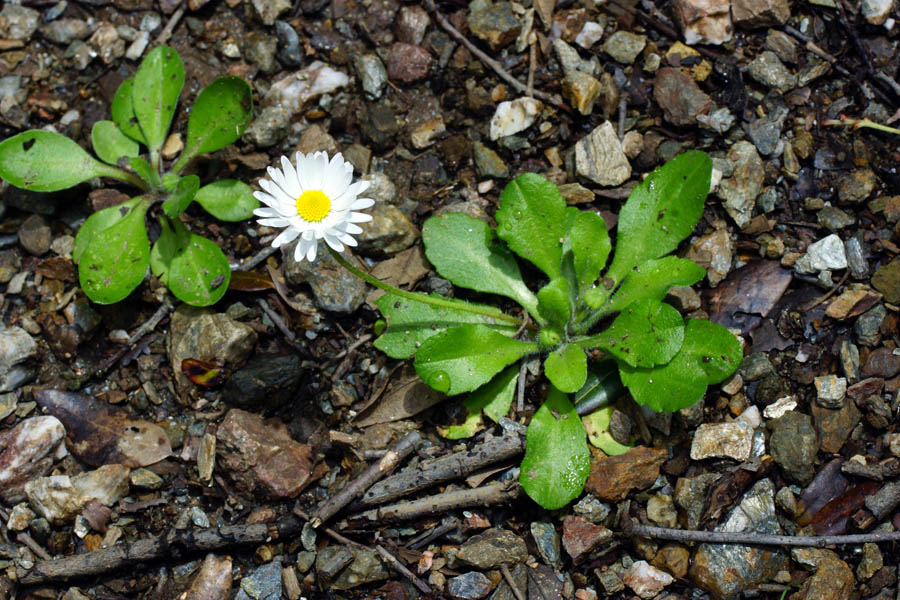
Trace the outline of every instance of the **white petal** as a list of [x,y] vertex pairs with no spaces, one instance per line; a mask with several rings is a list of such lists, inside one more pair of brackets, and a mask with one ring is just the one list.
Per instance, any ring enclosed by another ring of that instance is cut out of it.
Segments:
[[302,235],[303,239],[307,241],[311,241],[315,239],[315,234],[314,230],[310,229],[306,229],[308,230],[303,231]]
[[371,181],[366,180],[362,180],[357,183],[359,183],[361,187],[359,188],[357,193],[361,193],[367,190],[371,185]]
[[279,201],[273,196],[265,192],[259,191],[254,191],[253,196],[258,200],[264,204],[273,208],[279,206]]
[[354,224],[349,222],[345,224],[344,232],[348,234],[355,234],[353,235],[359,234],[363,232],[362,228],[361,228]]
[[307,261],[312,262],[315,260],[317,252],[317,242],[313,241],[307,251]]
[[337,236],[345,245],[352,247],[356,247],[358,244],[356,240],[352,236],[345,233],[341,233]]
[[276,184],[274,182],[263,179],[259,183],[262,188],[278,201],[278,205],[272,205],[276,208],[280,208],[283,212],[295,205],[296,200],[287,195],[285,191]]
[[265,207],[263,208],[254,209],[253,214],[260,217],[273,217],[280,216],[280,214],[277,210],[272,208]]
[[294,260],[297,262],[301,262],[304,260],[306,252],[308,248],[303,244],[305,243],[302,239],[298,243],[294,250]]
[[328,165],[328,160],[327,153],[323,152],[317,152],[309,164],[309,174],[307,180],[309,184],[309,189],[318,190],[322,190],[323,182]]
[[375,200],[368,198],[357,198],[349,207],[350,210],[361,210],[369,208],[375,205]]
[[284,191],[287,192],[287,187],[285,181],[284,173],[280,170],[274,167],[271,166],[267,167],[267,172],[274,183]]
[[351,223],[363,223],[368,222],[373,220],[373,216],[365,213],[352,212],[347,220]]
[[352,181],[352,166],[349,174],[344,168],[343,163],[337,164],[332,160],[323,179],[323,190],[330,198],[334,199],[340,197],[348,188]]
[[342,252],[345,248],[338,238],[329,234],[326,234],[324,237],[325,242],[333,249],[338,252]]
[[292,196],[299,197],[302,192],[302,190],[299,185],[296,172],[294,167],[286,156],[281,157],[282,168],[284,172],[286,186],[285,191]]
[[290,226],[290,221],[281,217],[276,217],[274,218],[263,218],[257,220],[258,224],[262,226],[274,227],[278,228]]
[[293,228],[287,228],[280,233],[273,241],[272,246],[277,248],[283,245],[287,244],[291,242],[298,237],[299,231]]

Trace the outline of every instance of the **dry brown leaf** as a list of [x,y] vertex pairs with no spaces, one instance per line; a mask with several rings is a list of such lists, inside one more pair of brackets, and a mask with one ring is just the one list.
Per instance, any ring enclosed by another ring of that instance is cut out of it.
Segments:
[[368,411],[363,413],[359,419],[353,423],[358,427],[365,427],[376,424],[401,420],[417,414],[443,400],[446,396],[432,389],[420,379],[411,365],[406,365],[401,371],[398,377],[392,381],[382,398]]
[[133,468],[141,467],[156,463],[172,454],[172,449],[165,431],[157,425],[143,420],[133,420],[121,411],[113,412],[106,406],[91,396],[56,390],[41,390],[34,392],[35,400],[50,414],[58,418],[66,428],[68,445],[71,452],[81,460],[90,465],[121,464]]

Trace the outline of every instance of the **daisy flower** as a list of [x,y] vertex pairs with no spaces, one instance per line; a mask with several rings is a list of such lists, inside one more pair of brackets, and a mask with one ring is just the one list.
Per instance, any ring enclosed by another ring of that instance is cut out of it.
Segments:
[[295,260],[299,262],[305,258],[311,262],[316,258],[318,241],[322,240],[335,251],[342,252],[345,246],[356,246],[357,242],[352,236],[363,231],[357,224],[372,221],[372,216],[358,211],[374,206],[374,200],[358,196],[370,186],[368,181],[352,182],[353,166],[338,153],[329,161],[326,152],[304,154],[297,151],[294,164],[285,156],[281,157],[281,169],[268,167],[269,178],[260,179],[259,184],[263,191],[254,192],[254,196],[266,206],[254,210],[260,225],[285,229],[271,242],[275,248],[292,242],[299,237],[294,253]]

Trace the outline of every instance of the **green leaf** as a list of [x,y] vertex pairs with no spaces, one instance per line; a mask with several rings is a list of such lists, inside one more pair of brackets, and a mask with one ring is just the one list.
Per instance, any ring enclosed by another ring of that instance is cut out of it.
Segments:
[[198,154],[216,151],[239,139],[250,121],[252,114],[252,90],[245,80],[236,76],[226,76],[217,79],[203,89],[197,97],[192,107],[188,122],[187,141],[183,155],[177,163],[181,166]]
[[691,285],[701,280],[707,272],[691,260],[671,256],[667,256],[660,259],[654,259],[646,261],[635,267],[627,274],[619,287],[602,310],[610,312],[622,310],[636,300],[645,298],[661,300],[666,296],[670,287],[678,285]]
[[471,393],[464,402],[464,406],[467,412],[467,417],[464,423],[443,428],[440,432],[443,437],[450,439],[459,439],[471,437],[483,428],[482,412],[496,422],[507,414],[515,393],[518,376],[518,368],[513,366],[507,368],[489,382]]
[[609,456],[614,456],[624,454],[634,446],[622,444],[612,437],[609,426],[612,414],[614,410],[614,406],[608,406],[599,409],[583,419],[589,442]]
[[611,248],[611,244],[604,220],[596,213],[569,208],[567,212],[567,224],[563,252],[571,251],[573,255],[575,271],[578,285],[578,290],[581,294],[592,286],[605,266]]
[[551,279],[559,277],[562,252],[562,239],[565,232],[566,214],[566,204],[556,185],[539,175],[532,173],[525,173],[512,180],[501,193],[500,206],[495,215],[498,224],[497,235],[506,242],[510,249],[542,270]]
[[134,77],[131,77],[124,80],[120,85],[115,94],[111,108],[111,113],[113,120],[122,132],[132,139],[146,145],[146,141],[144,135],[134,111],[132,96]]
[[184,82],[184,69],[182,61],[175,50],[166,46],[157,46],[146,55],[135,75],[132,91],[133,110],[147,143],[151,151],[158,151],[166,138]]
[[[127,297],[144,279],[150,259],[150,251],[144,218],[151,201],[147,198],[141,198],[128,212],[109,226],[99,231],[95,231],[81,253],[78,268],[80,285],[90,299],[101,304],[115,303]],[[126,207],[111,207],[117,211]]]
[[139,155],[139,145],[120,130],[113,121],[102,120],[95,123],[91,132],[92,143],[94,151],[101,160],[113,165],[117,164],[120,157],[133,157]]
[[198,191],[194,199],[210,214],[220,220],[232,222],[245,220],[253,217],[253,211],[259,207],[259,202],[253,195],[252,188],[244,182],[233,179],[221,179],[203,187]]
[[484,222],[461,213],[450,213],[430,218],[425,222],[422,234],[426,255],[439,274],[458,286],[482,292],[492,293],[511,298],[527,309],[536,320],[540,318],[537,312],[537,299],[524,283],[514,257],[505,247],[495,241],[491,228]]
[[632,191],[618,218],[616,249],[614,259],[606,276],[617,285],[634,266],[647,260],[661,257],[673,251],[681,241],[690,234],[702,214],[705,199],[709,191],[712,163],[708,155],[700,151],[689,151],[676,157],[655,170],[638,186]]
[[579,347],[575,345],[569,345],[563,348],[551,352],[547,357],[544,364],[545,374],[554,387],[565,393],[573,393],[579,391],[585,383],[587,376],[587,364],[585,352]]
[[692,405],[701,399],[709,384],[721,382],[733,373],[741,363],[742,351],[740,343],[735,336],[722,326],[705,320],[688,320],[686,325],[683,344],[677,355],[669,363],[653,368],[636,368],[619,362],[621,380],[637,402],[657,411],[675,411]]
[[572,313],[570,282],[562,276],[551,281],[540,290],[537,295],[538,301],[538,310],[549,322],[563,329],[568,322]]
[[669,362],[681,349],[684,338],[684,322],[678,311],[669,305],[653,299],[647,299],[632,303],[618,315],[608,329],[591,339],[597,343],[592,347],[598,347],[611,353],[616,359],[634,367],[650,367]]
[[580,413],[589,412],[599,407],[607,406],[616,402],[619,397],[624,393],[624,388],[619,377],[618,366],[615,360],[605,359],[591,364],[583,387],[574,394],[573,401]]
[[143,198],[138,197],[117,205],[102,209],[90,215],[80,227],[75,237],[73,251],[73,262],[78,264],[83,253],[88,246],[95,241],[102,232],[128,215]]
[[162,205],[162,209],[170,218],[175,219],[186,210],[195,197],[198,191],[200,181],[198,175],[189,175],[180,179],[171,193],[169,197]]
[[114,169],[94,159],[74,141],[57,133],[41,130],[30,130],[9,138],[0,143],[0,177],[16,187],[32,191],[49,192],[66,189],[93,178],[108,175]]
[[520,467],[519,481],[529,497],[546,509],[553,510],[562,508],[581,493],[590,471],[590,453],[587,445],[585,429],[573,406],[566,395],[551,387],[546,401],[534,415],[526,433],[526,452]]
[[507,365],[538,349],[537,343],[517,341],[480,324],[465,324],[439,333],[424,341],[416,353],[415,368],[421,379],[435,390],[452,395],[474,390],[488,381]]
[[141,179],[155,185],[157,181],[157,175],[148,162],[143,157],[133,157],[128,160],[129,165]]
[[150,264],[152,272],[181,300],[194,306],[208,306],[216,303],[227,291],[231,273],[228,260],[216,244],[207,239],[189,232],[179,220],[161,217],[162,233],[152,248]]
[[162,187],[165,191],[170,193],[173,192],[181,179],[181,177],[174,173],[168,172],[163,174],[160,182]]
[[[466,311],[440,307],[399,297],[391,294],[386,294],[374,302],[388,321],[388,328],[372,344],[390,357],[403,359],[411,357],[425,340],[446,330],[467,323],[479,323],[507,336],[513,336],[518,329],[516,325],[510,323],[497,321],[489,317]],[[442,297],[432,294],[433,297],[463,305],[491,307]]]

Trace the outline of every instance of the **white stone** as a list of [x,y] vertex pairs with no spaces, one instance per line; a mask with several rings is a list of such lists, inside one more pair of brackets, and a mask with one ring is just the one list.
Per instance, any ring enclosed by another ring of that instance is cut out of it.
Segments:
[[628,180],[631,175],[631,167],[622,145],[618,138],[610,121],[606,121],[576,143],[576,173],[602,186],[617,186]]
[[604,32],[604,26],[596,22],[590,21],[585,23],[581,31],[575,38],[575,43],[585,49],[591,48],[595,43],[601,39]]
[[759,408],[755,405],[751,405],[738,416],[736,420],[745,423],[754,429],[760,426],[762,422]]
[[677,18],[682,27],[686,44],[690,45],[699,43],[719,45],[732,39],[733,35],[729,0],[674,0],[672,4]]
[[37,515],[30,509],[26,503],[19,503],[10,511],[10,515],[7,524],[7,529],[14,531],[23,531],[28,528],[31,522]]
[[535,122],[543,107],[541,102],[533,98],[522,97],[515,100],[502,102],[498,105],[490,123],[490,139],[494,140],[521,132],[529,127]]
[[148,45],[150,40],[150,34],[146,31],[141,31],[130,45],[126,51],[125,56],[128,59],[134,61],[138,59],[142,56]]
[[862,14],[869,23],[873,25],[880,25],[885,24],[893,7],[893,0],[863,0],[861,7]]
[[788,412],[795,409],[798,404],[795,398],[791,395],[780,398],[765,408],[763,412],[763,417],[770,420],[779,418]]
[[713,457],[728,457],[742,462],[749,458],[752,447],[753,428],[747,423],[742,421],[734,421],[727,423],[701,424],[697,429],[692,442],[690,455],[693,460],[700,460]]
[[28,482],[25,487],[25,491],[32,508],[40,515],[54,523],[62,523],[73,519],[92,498],[106,506],[111,506],[128,493],[130,469],[120,464],[102,465],[97,469],[71,477],[67,475],[59,475],[39,478]]
[[667,586],[674,582],[674,578],[669,574],[651,565],[644,560],[634,562],[626,572],[623,579],[624,583],[634,591],[640,598],[647,599],[655,597]]
[[846,395],[847,387],[847,380],[842,377],[838,377],[834,375],[826,375],[814,378],[814,382],[817,392],[817,400],[820,405],[829,408],[840,408]]
[[308,100],[321,95],[333,92],[338,89],[347,85],[351,81],[345,73],[334,69],[321,61],[316,61],[303,69],[284,77],[272,85],[265,97],[264,106],[280,105],[295,113],[300,111]]
[[845,269],[848,265],[843,242],[837,234],[832,234],[808,246],[806,253],[794,263],[794,269],[799,272],[809,274],[824,270]]

